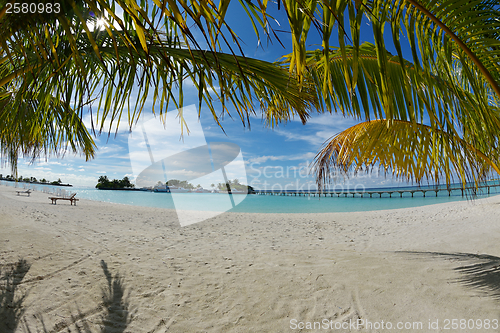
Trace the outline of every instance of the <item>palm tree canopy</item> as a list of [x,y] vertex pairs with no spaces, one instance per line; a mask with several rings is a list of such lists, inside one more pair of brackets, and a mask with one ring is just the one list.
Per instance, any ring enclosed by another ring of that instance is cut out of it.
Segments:
[[[478,182],[486,177],[491,170],[498,172],[498,136],[500,132],[499,109],[495,104],[488,101],[490,94],[475,94],[470,86],[462,83],[456,76],[447,80],[435,73],[427,74],[408,62],[402,66],[396,57],[386,52],[387,70],[391,77],[391,95],[381,92],[380,70],[374,45],[366,43],[361,46],[357,65],[359,73],[356,91],[351,94],[345,80],[339,78],[344,72],[344,58],[338,49],[331,49],[331,57],[326,70],[323,63],[318,63],[314,52],[309,53],[308,63],[311,79],[321,84],[327,70],[332,74],[331,84],[336,94],[324,94],[325,100],[346,115],[366,120],[365,122],[341,132],[326,143],[315,159],[314,167],[319,185],[329,181],[329,173],[334,169],[348,173],[348,171],[372,170],[374,166],[381,166],[384,171],[406,180],[438,182],[443,179],[448,184],[453,180]],[[345,55],[349,72],[354,71],[353,64],[352,48],[348,48]],[[390,114],[383,106],[384,98],[393,98],[394,104]]]
[[[35,158],[42,155],[57,154],[69,150],[83,153],[88,159],[93,157],[96,147],[82,120],[88,109],[96,127],[94,131],[111,131],[119,125],[123,110],[127,110],[130,127],[138,119],[148,98],[152,95],[155,101],[153,112],[162,116],[171,103],[177,108],[183,107],[183,87],[189,82],[198,89],[199,111],[204,101],[217,122],[233,106],[237,116],[245,126],[258,107],[270,125],[298,116],[304,123],[313,105],[318,104],[309,88],[299,87],[297,80],[278,64],[250,58],[231,52],[223,52],[217,36],[208,37],[215,26],[207,30],[201,27],[207,38],[203,47],[194,38],[183,17],[155,5],[151,9],[147,2],[131,6],[122,2],[82,0],[70,3],[56,15],[27,15],[28,19],[23,21],[6,12],[6,6],[0,13],[0,50],[0,103],[0,139],[3,155],[14,167],[19,155]],[[116,4],[123,6],[123,19],[114,14]],[[206,8],[213,15],[221,15],[222,8]],[[101,29],[97,29],[97,16],[107,22]],[[222,112],[216,110],[217,101],[222,106]],[[110,128],[103,127],[106,122]]]
[[[314,6],[309,13],[323,13],[309,17],[317,21],[324,37],[322,49],[306,51],[304,40],[300,39],[300,50],[284,57],[283,63],[304,82],[314,82],[318,96],[329,111],[339,112],[366,121],[335,136],[325,143],[315,160],[314,167],[320,188],[330,179],[329,174],[333,168],[344,172],[370,170],[377,166],[397,177],[418,182],[425,180],[450,183],[455,177],[462,182],[484,180],[490,171],[499,171],[498,139],[500,135],[499,105],[500,97],[500,4],[496,1],[454,1],[401,0],[397,1],[378,0],[366,1],[330,1],[331,8],[326,1],[308,2]],[[339,24],[337,43],[339,47],[331,47],[330,24],[325,19],[328,15]],[[361,41],[362,23],[368,21],[373,33],[374,44]],[[407,36],[411,56],[404,54],[401,36]],[[390,46],[398,52],[394,56],[387,51],[390,34],[393,38]],[[296,35],[308,33],[304,30]]]
[[[139,116],[150,88],[160,102],[160,114],[172,100],[178,108],[183,102],[183,80],[190,80],[199,90],[199,103],[205,100],[216,121],[220,117],[213,105],[213,93],[227,113],[226,101],[231,102],[244,124],[253,111],[256,100],[271,124],[299,115],[304,122],[313,108],[336,112],[370,121],[375,120],[331,140],[344,143],[342,149],[350,158],[339,160],[335,150],[324,149],[318,156],[318,175],[327,164],[344,169],[372,165],[374,161],[389,161],[383,167],[394,171],[396,176],[411,176],[420,182],[429,171],[434,181],[444,178],[448,182],[453,169],[463,183],[468,179],[483,179],[490,169],[497,170],[498,156],[500,80],[500,6],[497,0],[278,0],[278,9],[287,13],[293,52],[276,65],[244,57],[237,37],[225,19],[231,1],[154,0],[152,4],[143,0],[71,0],[66,15],[38,16],[24,23],[13,22],[4,9],[0,12],[2,59],[1,97],[14,106],[10,120],[20,122],[21,114],[57,103],[81,118],[83,110],[96,96],[99,100],[96,118],[119,121],[122,107],[127,106],[135,81],[139,82],[136,107],[128,109],[130,124]],[[271,14],[277,9],[269,1],[238,1],[247,11],[257,35],[277,39]],[[63,137],[76,148],[92,154],[92,144],[84,130],[79,135],[87,140],[77,142],[71,131]],[[411,147],[432,142],[431,155],[404,155]],[[2,148],[9,147],[14,152],[38,145],[20,140],[14,145],[2,136]],[[318,50],[307,50],[307,40],[311,29],[318,34],[322,44]],[[103,31],[89,29],[87,22],[92,21],[90,11],[107,22]],[[368,22],[375,43],[365,44],[360,35]],[[400,35],[406,35],[411,56],[404,55]],[[373,149],[370,154],[357,154],[362,142]],[[398,150],[402,158],[384,159],[384,154]],[[390,137],[380,146],[375,146],[381,135]],[[396,56],[387,52],[388,40],[396,51]],[[123,11],[123,19],[114,14],[118,5]],[[194,30],[202,34],[204,41],[196,40]],[[444,151],[455,159],[437,156]],[[23,108],[21,101],[36,101]],[[414,136],[404,138],[410,127]],[[64,79],[70,74],[78,80]],[[370,135],[353,135],[369,131]],[[15,133],[12,140],[23,137]]]

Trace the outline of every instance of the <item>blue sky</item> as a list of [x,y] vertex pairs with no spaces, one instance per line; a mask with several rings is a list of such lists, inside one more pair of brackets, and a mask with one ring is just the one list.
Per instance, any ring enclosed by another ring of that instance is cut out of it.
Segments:
[[[333,135],[357,123],[354,119],[345,118],[337,114],[314,114],[305,126],[297,119],[273,129],[266,127],[260,116],[251,119],[251,129],[245,128],[239,120],[226,117],[222,123],[226,134],[217,125],[205,106],[199,121],[192,118],[190,126],[203,129],[205,142],[231,142],[239,146],[246,170],[246,182],[257,188],[285,188],[290,189],[299,187],[308,188],[314,184],[314,177],[310,173],[308,167],[324,141]],[[64,182],[82,186],[95,186],[100,175],[106,175],[110,178],[135,177],[132,165],[131,158],[137,160],[137,155],[132,154],[129,141],[130,133],[127,126],[122,126],[116,135],[109,136],[105,133],[95,138],[98,148],[96,158],[86,163],[83,157],[68,154],[62,158],[51,158],[30,163],[30,161],[19,161],[18,175],[55,180],[59,177]],[[277,60],[281,56],[290,52],[291,39],[288,33],[278,33],[282,42],[288,49],[284,49],[275,39],[271,45],[264,39],[260,47],[249,20],[237,1],[233,2],[227,17],[227,21],[241,39],[241,44],[246,56],[271,61]],[[362,185],[367,187],[390,186],[397,184],[390,176],[386,177],[373,173],[369,175],[364,174],[344,180],[339,179],[340,183],[350,187]],[[197,92],[193,86],[186,85],[184,105],[197,104]],[[287,30],[286,18],[284,12],[274,11],[274,17],[280,22],[282,30]],[[308,40],[311,49],[321,43],[312,29]],[[164,141],[165,146],[179,143],[179,135],[165,135],[169,138]],[[369,24],[365,22],[367,30],[363,36],[363,40],[372,41]],[[151,117],[152,104],[148,103],[143,112],[147,119]],[[147,150],[143,149],[144,163],[149,162]],[[3,175],[10,174],[10,168],[0,169]],[[209,180],[200,181],[202,186],[209,187]],[[83,120],[90,126],[90,115]],[[232,179],[241,176],[234,174],[227,176]],[[178,178],[174,175],[167,178]],[[171,108],[169,112],[177,112]]]

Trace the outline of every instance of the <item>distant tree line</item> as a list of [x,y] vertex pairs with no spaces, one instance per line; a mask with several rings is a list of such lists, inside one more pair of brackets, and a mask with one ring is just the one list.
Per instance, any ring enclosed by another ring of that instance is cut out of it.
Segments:
[[167,186],[172,186],[181,187],[190,190],[191,190],[202,186],[199,184],[196,186],[186,181],[176,180],[178,179],[171,179],[173,180],[168,180],[166,183]]
[[[181,187],[189,190],[196,189],[202,186],[199,184],[195,186],[192,184],[184,180],[183,181],[175,179],[171,179],[173,180],[169,180],[165,183],[158,181],[157,185],[163,185]],[[241,184],[237,178],[233,180],[228,180],[228,184],[229,184],[231,189],[235,190],[244,191],[248,191],[248,193],[253,193],[254,189],[248,185]],[[218,183],[217,185],[211,184],[211,189],[217,189],[223,191],[227,191],[227,187],[226,183]]]
[[[226,191],[228,190],[227,185],[229,185],[232,190],[245,191],[247,191],[247,193],[253,193],[254,191],[253,187],[248,185],[241,184],[238,179],[233,179],[235,180],[228,180],[228,183],[218,183],[216,187],[217,187],[217,189],[222,191]],[[214,187],[214,184],[212,184],[212,187]]]
[[8,175],[4,177],[2,176],[4,175],[0,174],[0,180],[13,181],[27,183],[45,184],[50,185],[62,185],[63,183],[59,177],[57,181],[50,181],[43,178],[39,180],[36,179],[38,178],[32,177],[26,177],[20,176],[17,178],[12,175]]
[[184,180],[183,181],[175,179],[171,179],[173,180],[169,180],[165,183],[161,182],[163,181],[158,181],[156,185],[157,186],[163,186],[165,185],[170,187],[171,186],[182,187],[182,188],[190,190],[195,189],[201,187],[201,185],[199,184],[195,186],[192,184]]
[[130,182],[129,178],[126,176],[122,179],[121,180],[115,179],[111,180],[110,181],[108,177],[104,175],[99,177],[98,182],[95,187],[99,189],[121,189],[134,188],[135,186],[134,184]]

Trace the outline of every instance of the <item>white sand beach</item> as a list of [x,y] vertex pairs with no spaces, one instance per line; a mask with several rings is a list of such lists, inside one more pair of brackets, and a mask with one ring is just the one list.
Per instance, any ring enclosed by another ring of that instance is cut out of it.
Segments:
[[[131,332],[135,333],[182,332],[490,332],[499,330],[500,309],[500,196],[468,202],[458,202],[406,209],[353,213],[299,214],[259,214],[225,213],[204,222],[180,228],[174,211],[79,200],[78,206],[71,206],[67,200],[52,206],[47,194],[36,192],[29,197],[16,195],[15,188],[0,185],[0,332]],[[460,320],[474,319],[474,329],[461,327]],[[411,329],[397,329],[396,324],[423,323]],[[372,327],[347,325],[359,320],[372,323]],[[445,330],[446,320],[452,329],[452,319],[458,319],[458,329]],[[306,329],[315,322],[322,322],[323,328]],[[393,330],[386,329],[389,322]]]

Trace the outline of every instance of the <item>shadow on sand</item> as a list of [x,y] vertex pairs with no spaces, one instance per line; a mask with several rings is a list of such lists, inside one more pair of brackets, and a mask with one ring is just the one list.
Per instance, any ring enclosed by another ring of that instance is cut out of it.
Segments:
[[439,258],[441,258],[452,261],[458,262],[462,265],[453,269],[460,273],[462,277],[458,278],[456,282],[460,283],[470,288],[483,292],[496,300],[500,300],[500,257],[482,254],[460,253],[423,252],[401,251],[401,253]]
[[23,315],[24,311],[22,304],[27,294],[20,296],[16,292],[19,285],[31,267],[24,259],[21,259],[17,262],[0,266],[0,332],[9,333],[15,332]]
[[101,260],[101,267],[106,278],[107,282],[106,288],[102,288],[102,296],[103,302],[101,306],[103,314],[101,323],[98,330],[92,330],[86,319],[92,312],[88,313],[82,312],[77,305],[77,314],[72,315],[70,319],[60,322],[52,328],[48,328],[44,321],[43,316],[39,314],[38,318],[41,328],[31,329],[23,317],[25,310],[23,303],[28,293],[20,294],[18,287],[29,270],[31,266],[23,258],[16,263],[0,266],[0,333],[15,333],[19,326],[26,333],[40,332],[49,333],[59,332],[74,333],[123,333],[130,323],[131,319],[129,308],[128,297],[125,293],[125,289],[123,278],[118,274],[112,275],[105,261]]
[[103,319],[103,324],[104,326],[101,331],[103,333],[123,333],[130,322],[129,311],[128,296],[125,296],[125,290],[122,277],[118,273],[113,277],[109,270],[105,261],[101,259],[101,266],[106,277],[107,281],[107,290],[102,291],[104,302],[106,309],[106,315]]

